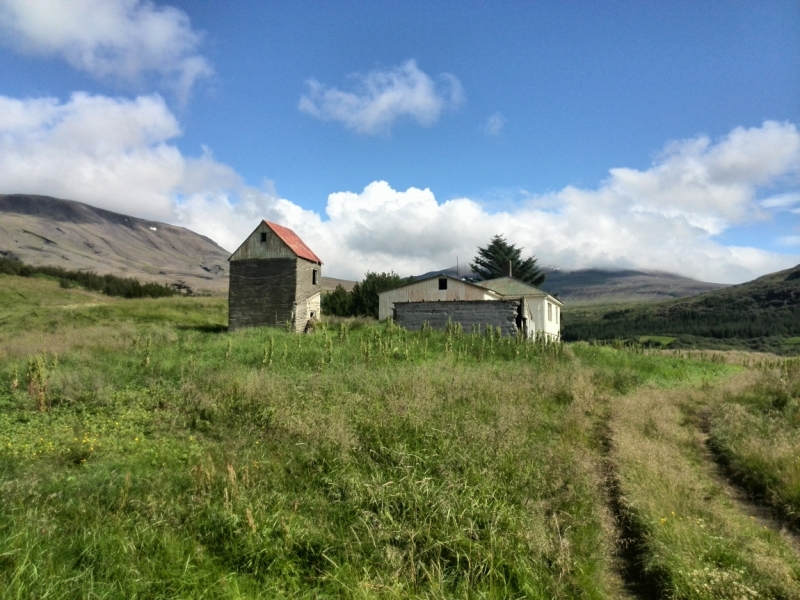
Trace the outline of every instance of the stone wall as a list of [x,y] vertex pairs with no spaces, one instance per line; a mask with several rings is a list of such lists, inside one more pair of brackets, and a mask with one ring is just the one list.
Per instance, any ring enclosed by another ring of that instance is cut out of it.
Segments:
[[435,329],[444,330],[449,319],[454,323],[460,323],[465,332],[471,332],[474,325],[480,326],[481,331],[485,330],[487,326],[500,327],[504,336],[514,336],[518,333],[516,321],[521,300],[493,300],[491,301],[453,301],[431,302],[397,302],[394,307],[395,317],[395,322],[408,330],[413,331],[419,330],[426,321]]
[[275,326],[283,327],[287,321],[292,321],[297,285],[297,259],[287,258],[283,259],[253,259],[230,261],[229,310],[229,330],[233,331],[244,327]]

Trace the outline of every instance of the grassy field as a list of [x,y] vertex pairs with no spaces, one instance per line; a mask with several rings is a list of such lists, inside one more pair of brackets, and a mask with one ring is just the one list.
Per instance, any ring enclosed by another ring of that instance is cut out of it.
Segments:
[[[752,519],[716,467],[715,456],[746,456],[724,417],[724,406],[742,406],[741,417],[776,416],[753,408],[766,389],[760,380],[791,372],[794,362],[748,355],[694,355],[571,344],[544,346],[484,333],[406,332],[390,325],[354,320],[326,323],[312,335],[294,335],[269,328],[227,334],[225,300],[210,298],[117,299],[59,286],[55,281],[0,276],[0,598],[413,598],[699,598],[800,598],[800,557],[781,521]],[[796,428],[797,387],[788,386],[781,427]],[[762,456],[777,469],[798,469],[800,453]],[[776,490],[793,480],[780,478],[763,496],[765,503],[789,507]]]

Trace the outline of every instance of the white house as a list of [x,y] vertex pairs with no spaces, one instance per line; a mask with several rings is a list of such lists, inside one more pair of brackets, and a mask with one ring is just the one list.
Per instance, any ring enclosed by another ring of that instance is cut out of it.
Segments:
[[545,336],[549,339],[555,340],[560,339],[561,309],[564,307],[563,303],[551,295],[533,286],[509,276],[477,282],[476,285],[489,289],[498,294],[505,300],[523,299],[526,309],[527,329],[528,337]]

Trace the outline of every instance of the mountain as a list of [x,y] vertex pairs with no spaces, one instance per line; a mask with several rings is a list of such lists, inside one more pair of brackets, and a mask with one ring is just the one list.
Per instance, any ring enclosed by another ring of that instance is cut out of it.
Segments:
[[673,347],[736,347],[777,352],[800,352],[800,264],[794,268],[766,275],[749,282],[681,299],[649,303],[606,305],[583,305],[564,312],[563,325],[564,340],[597,340],[626,339],[659,336]]
[[[135,278],[142,281],[176,285],[197,292],[222,293],[228,289],[228,258],[230,253],[210,239],[185,228],[138,218],[94,207],[80,202],[44,196],[17,194],[8,195],[0,194],[0,256],[13,257],[33,266],[57,266],[72,270],[85,270]],[[326,277],[321,277],[323,291],[331,291],[339,284],[350,290],[356,282]]]
[[[654,301],[691,296],[728,287],[724,284],[708,283],[666,272],[631,270],[611,270],[591,269],[564,271],[551,267],[542,269],[546,274],[546,280],[539,288],[556,296],[566,303],[587,303],[633,301]],[[474,277],[468,266],[464,265],[459,269],[455,266],[440,270],[431,271],[413,278],[422,279],[442,273],[455,277]]]
[[121,214],[73,201],[33,195],[0,195],[0,254],[13,257],[32,265],[60,266],[67,269],[95,271],[100,274],[112,274],[161,283],[187,286],[195,291],[221,292],[228,289],[228,252],[210,239],[184,228]]
[[612,270],[590,269],[566,271],[552,269],[547,271],[546,279],[541,289],[555,295],[566,303],[606,302],[615,301],[655,301],[692,296],[728,287],[724,284],[708,283],[666,272],[637,270]]

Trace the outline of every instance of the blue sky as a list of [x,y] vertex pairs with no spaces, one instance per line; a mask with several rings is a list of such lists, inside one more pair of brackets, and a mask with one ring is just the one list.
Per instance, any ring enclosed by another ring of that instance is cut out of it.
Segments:
[[79,200],[134,215],[181,224],[205,234],[232,250],[263,216],[294,228],[325,261],[327,275],[357,278],[367,269],[415,273],[466,261],[495,233],[502,233],[547,264],[563,267],[634,267],[669,270],[706,280],[735,282],[800,263],[800,5],[796,2],[594,2],[324,3],[200,2],[147,3],[134,0],[0,1],[0,193],[41,193]]

